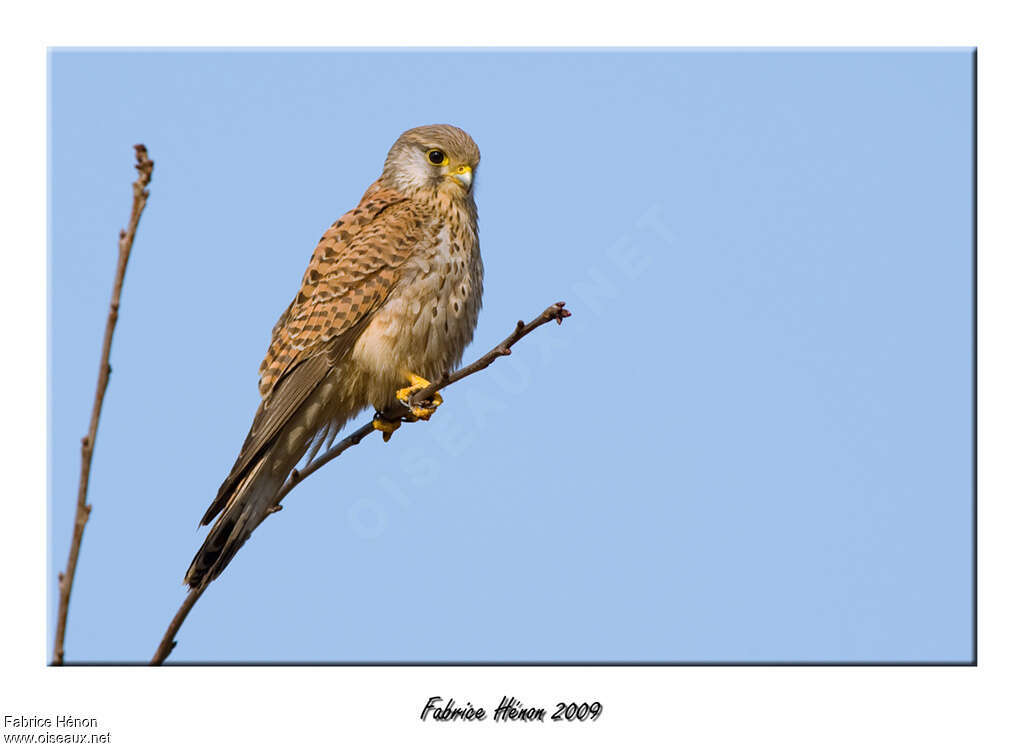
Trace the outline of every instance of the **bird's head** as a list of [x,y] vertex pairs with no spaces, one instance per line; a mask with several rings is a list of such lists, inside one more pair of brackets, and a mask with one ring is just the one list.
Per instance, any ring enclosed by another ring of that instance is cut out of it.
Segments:
[[468,133],[452,125],[441,124],[422,126],[408,130],[400,136],[390,150],[385,162],[382,178],[385,185],[406,194],[423,191],[444,192],[455,198],[466,198],[470,196],[480,156],[478,147]]

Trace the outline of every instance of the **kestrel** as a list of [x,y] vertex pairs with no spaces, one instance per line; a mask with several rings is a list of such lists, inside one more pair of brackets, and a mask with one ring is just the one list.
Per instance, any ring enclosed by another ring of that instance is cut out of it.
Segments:
[[[333,224],[316,246],[298,292],[272,330],[270,347],[260,366],[259,392],[263,398],[238,458],[201,521],[203,526],[217,519],[186,573],[185,582],[194,589],[215,579],[274,506],[275,497],[291,472],[306,453],[314,453],[360,410],[372,405],[379,413],[373,424],[388,438],[400,422],[385,422],[379,415],[456,366],[473,335],[481,304],[483,268],[479,250],[476,209],[472,188],[479,157],[478,147],[466,132],[449,124],[413,128],[402,134],[389,151],[380,177],[370,185],[359,205]],[[415,418],[428,418],[442,400],[438,394],[428,406],[415,408]]]

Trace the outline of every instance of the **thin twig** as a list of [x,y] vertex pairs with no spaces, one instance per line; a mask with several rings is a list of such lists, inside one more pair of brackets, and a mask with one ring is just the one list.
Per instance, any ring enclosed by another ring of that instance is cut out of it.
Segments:
[[[439,381],[412,394],[409,399],[409,405],[399,405],[382,415],[390,421],[412,417],[412,407],[430,399],[438,391],[488,367],[500,357],[510,355],[512,346],[532,331],[549,322],[555,321],[559,324],[572,314],[566,308],[563,301],[549,306],[531,322],[518,321],[513,332],[492,349],[475,361],[453,373],[445,374]],[[269,515],[280,510],[283,499],[302,481],[372,433],[374,429],[372,420],[357,429],[316,459],[301,469],[294,469],[278,493]],[[186,599],[172,620],[149,665],[161,665],[176,645],[175,637],[192,607],[206,589],[205,585],[190,591]]]
[[190,590],[185,600],[173,618],[158,647],[149,665],[161,665],[177,644],[174,638],[192,608],[206,589],[207,583]]
[[70,597],[85,527],[92,508],[86,501],[92,460],[102,406],[111,371],[110,356],[113,334],[118,318],[122,286],[137,227],[149,195],[148,186],[151,181],[154,163],[149,157],[144,145],[138,143],[135,147],[138,178],[133,184],[133,202],[127,230],[120,230],[118,245],[118,257],[102,350],[97,386],[87,435],[81,439],[81,469],[73,533],[66,570],[59,574],[60,597],[52,665],[64,664],[64,646]]
[[[490,366],[497,358],[510,355],[512,346],[535,329],[553,320],[559,323],[572,314],[564,306],[564,301],[551,305],[528,324],[518,320],[515,330],[495,347],[474,362],[452,373],[444,375],[439,381],[412,394],[409,399],[409,407],[398,406],[383,415],[385,419],[393,421],[411,416],[411,407],[431,399],[436,392]],[[372,421],[361,427],[303,468],[293,470],[275,499],[275,505],[279,505],[285,496],[300,482],[370,434],[374,431]]]

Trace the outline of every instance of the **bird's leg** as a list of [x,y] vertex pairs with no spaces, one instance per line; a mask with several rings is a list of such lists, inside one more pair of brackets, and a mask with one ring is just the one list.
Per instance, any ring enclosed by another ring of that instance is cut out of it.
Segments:
[[393,433],[401,426],[402,420],[398,419],[393,421],[385,419],[382,413],[378,411],[374,416],[372,424],[374,429],[381,431],[384,442],[388,442]]
[[434,393],[429,403],[422,405],[410,405],[410,400],[414,393],[431,385],[429,381],[417,375],[410,373],[406,375],[410,385],[395,392],[396,399],[410,410],[411,414],[392,421],[385,418],[382,412],[378,411],[375,415],[373,421],[374,429],[381,431],[383,439],[386,443],[404,421],[429,420],[439,405],[443,404],[443,399],[440,393]]
[[409,408],[416,420],[428,420],[443,402],[440,393],[434,393],[431,400],[428,404],[410,405],[409,400],[414,393],[431,385],[429,381],[417,375],[410,373],[406,376],[411,385],[396,391],[396,397],[401,403]]

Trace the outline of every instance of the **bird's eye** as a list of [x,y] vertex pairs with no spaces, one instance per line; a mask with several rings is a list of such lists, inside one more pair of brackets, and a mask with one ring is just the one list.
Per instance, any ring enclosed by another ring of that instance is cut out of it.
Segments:
[[437,149],[432,149],[427,153],[427,157],[430,162],[435,165],[444,165],[449,160],[443,150]]

